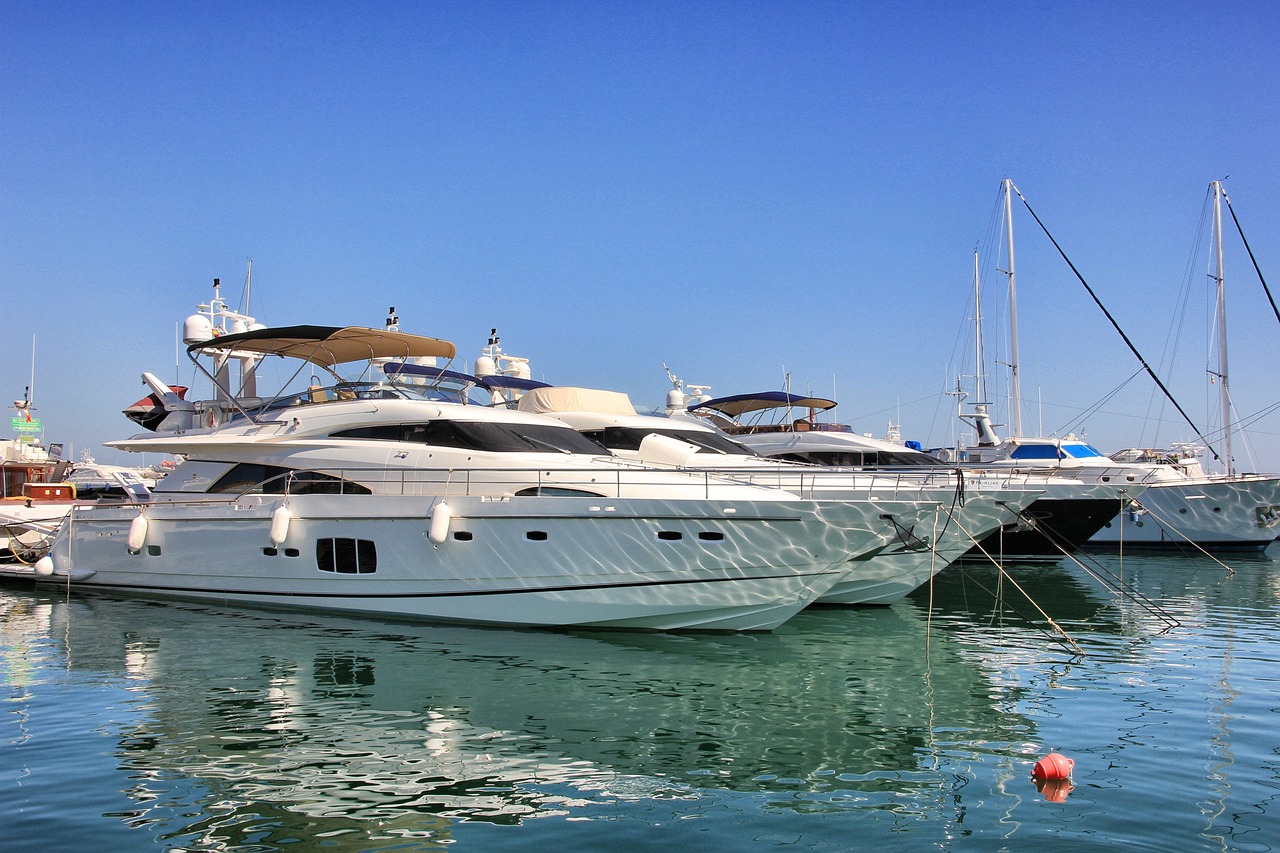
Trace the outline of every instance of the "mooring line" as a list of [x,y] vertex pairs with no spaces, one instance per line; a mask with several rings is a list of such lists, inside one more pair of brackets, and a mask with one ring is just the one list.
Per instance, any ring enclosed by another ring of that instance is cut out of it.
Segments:
[[[1007,580],[1020,592],[1050,626],[1061,635],[1061,639],[1082,658],[1086,654],[1065,629],[1054,620],[1017,581],[1007,571],[1003,565],[992,556],[960,521],[956,520],[957,525],[974,543],[977,548],[997,569],[1001,578]],[[1036,627],[1048,636],[1054,636],[1051,632],[1046,631],[1007,602],[1002,596],[991,593],[998,603],[1002,602],[1030,624]],[[965,576],[986,591],[991,592],[966,571]]]

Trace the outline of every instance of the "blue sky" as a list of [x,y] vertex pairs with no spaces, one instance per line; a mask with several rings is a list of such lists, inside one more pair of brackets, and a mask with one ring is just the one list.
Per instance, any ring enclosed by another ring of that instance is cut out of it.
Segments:
[[[840,399],[840,419],[878,435],[893,418],[906,436],[937,445],[955,439],[954,400],[944,394],[965,362],[974,249],[994,267],[998,246],[990,227],[1000,180],[1010,176],[1149,361],[1159,364],[1176,328],[1178,358],[1165,377],[1190,415],[1209,428],[1206,261],[1192,261],[1207,184],[1230,175],[1226,187],[1273,292],[1280,291],[1279,9],[1268,3],[494,3],[7,3],[0,4],[0,346],[10,400],[30,381],[35,348],[35,400],[47,437],[114,461],[98,444],[134,431],[118,410],[142,395],[141,370],[174,376],[174,325],[210,296],[214,276],[236,303],[250,257],[254,265],[253,314],[269,325],[311,323],[379,326],[393,304],[407,330],[454,340],[466,367],[496,326],[508,351],[530,358],[536,378],[628,392],[640,408],[660,405],[668,386],[662,366],[721,395],[791,385]],[[1139,366],[1029,216],[1015,209],[1024,421],[1049,433],[1070,425],[1104,449],[1190,437],[1175,412],[1152,401],[1152,382],[1129,378]],[[1239,411],[1247,416],[1280,402],[1277,323],[1235,233],[1227,233],[1231,380]],[[1280,470],[1280,413],[1258,419],[1236,457],[1244,469]],[[992,349],[1005,342],[999,275],[988,269]]]

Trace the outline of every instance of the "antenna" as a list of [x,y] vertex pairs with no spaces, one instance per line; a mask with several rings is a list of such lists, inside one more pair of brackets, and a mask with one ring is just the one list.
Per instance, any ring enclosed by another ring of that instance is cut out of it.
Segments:
[[250,303],[252,269],[253,259],[249,257],[248,261],[244,288],[242,312],[247,315],[251,313],[251,301]]

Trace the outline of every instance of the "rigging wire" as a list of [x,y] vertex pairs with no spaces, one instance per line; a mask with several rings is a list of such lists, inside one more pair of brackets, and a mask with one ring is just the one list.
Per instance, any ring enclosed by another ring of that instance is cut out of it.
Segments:
[[[1191,294],[1197,290],[1193,283],[1197,280],[1196,274],[1201,250],[1206,244],[1205,234],[1209,224],[1212,206],[1210,193],[1206,192],[1195,237],[1186,261],[1179,291],[1173,304],[1174,315],[1166,336],[1159,363],[1159,370],[1166,375],[1174,373],[1180,343],[1187,318]],[[1156,388],[1152,388],[1150,394],[1139,440],[1139,446],[1147,446],[1145,434],[1148,424],[1154,424],[1150,446],[1160,446],[1160,429],[1164,422],[1165,405],[1166,401]],[[1153,415],[1153,410],[1158,404],[1158,411]]]
[[[973,284],[972,277],[964,291],[964,301],[960,316],[966,318],[957,330],[952,349],[950,360],[944,373],[942,393],[937,395],[934,415],[928,435],[934,435],[943,405],[955,409],[959,404],[947,404],[948,398],[955,398],[971,378],[974,386],[980,386],[983,379],[990,381],[986,362],[990,353],[1000,362],[999,353],[1008,347],[1000,324],[994,325],[990,340],[983,345],[983,354],[978,352]],[[1003,191],[996,191],[985,232],[974,248],[981,261],[981,279],[988,280],[1001,271],[1004,248],[1003,239]],[[962,440],[960,421],[948,413],[942,446],[958,447]],[[981,314],[991,317],[997,316],[1007,310],[1007,305],[1002,304],[997,312],[983,308]],[[992,395],[988,386],[988,394],[1002,400],[1008,400],[1008,394]],[[994,246],[994,251],[982,252],[984,246]],[[995,297],[979,296],[984,301],[993,301]],[[992,413],[999,421],[1000,415],[993,409]],[[982,294],[989,293],[989,288],[982,288]],[[978,400],[983,404],[991,400]]]
[[1267,284],[1252,250],[1245,236],[1241,226],[1225,190],[1223,188],[1222,195],[1227,204],[1227,207],[1252,263],[1275,314],[1278,322],[1280,322],[1280,310]]
[[1032,208],[1019,189],[1014,185],[1014,190],[1065,262],[1109,321],[1148,374],[1205,444],[1216,460],[1221,461],[1221,457],[1172,395],[1162,380],[1158,376],[1109,312]]
[[1073,431],[1075,426],[1083,426],[1083,422],[1098,411],[1138,376],[1142,374],[1142,370],[1138,369],[1112,390],[1058,429],[1053,435],[1062,435]]

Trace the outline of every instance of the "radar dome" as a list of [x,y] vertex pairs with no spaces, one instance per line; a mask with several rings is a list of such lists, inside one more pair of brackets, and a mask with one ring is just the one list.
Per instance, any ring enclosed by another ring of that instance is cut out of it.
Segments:
[[185,319],[183,325],[183,340],[187,345],[209,341],[214,337],[212,321],[207,317],[199,314],[192,314]]

